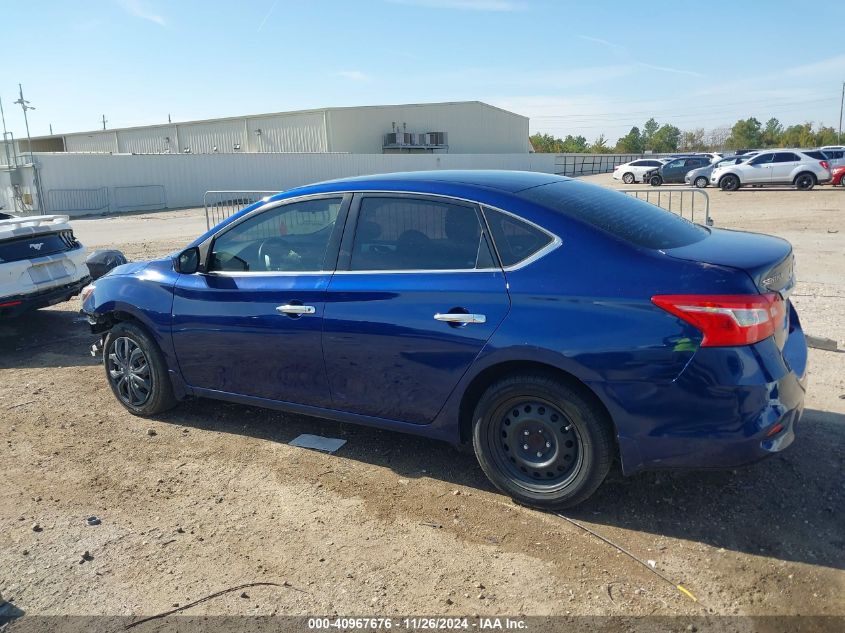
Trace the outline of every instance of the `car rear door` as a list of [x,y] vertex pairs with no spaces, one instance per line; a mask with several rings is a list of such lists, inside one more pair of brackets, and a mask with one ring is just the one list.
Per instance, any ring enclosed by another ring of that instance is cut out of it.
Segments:
[[478,205],[449,198],[399,193],[381,194],[356,194],[344,234],[337,271],[328,286],[323,331],[323,349],[333,405],[336,409],[379,418],[422,424],[431,423],[456,385],[510,309],[504,274],[494,257]]
[[321,334],[326,290],[335,266],[345,215],[352,197],[335,194],[272,205],[227,228],[211,242],[206,270],[178,278],[174,291],[172,337],[180,369],[186,382],[198,391],[219,392],[322,407],[331,405],[323,360]]
[[801,162],[799,156],[791,152],[776,152],[774,156],[771,169],[771,181],[774,183],[788,183],[792,181],[792,175],[796,168]]

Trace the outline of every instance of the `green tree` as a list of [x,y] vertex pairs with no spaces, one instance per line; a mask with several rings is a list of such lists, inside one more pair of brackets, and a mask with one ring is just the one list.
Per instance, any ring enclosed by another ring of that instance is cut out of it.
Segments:
[[638,154],[643,152],[643,143],[639,128],[635,126],[631,128],[628,134],[620,138],[617,142],[616,151],[622,153],[631,153]]
[[561,152],[566,153],[585,153],[588,148],[588,143],[585,137],[581,136],[574,137],[571,135],[567,135],[562,143]]
[[705,141],[705,130],[702,128],[698,128],[690,131],[684,131],[681,136],[680,147],[686,150],[693,151],[702,151],[708,148]]
[[743,148],[755,148],[760,147],[763,143],[762,125],[754,116],[747,119],[737,121],[731,129],[731,133],[726,142],[727,147],[734,149]]
[[784,129],[782,125],[777,118],[772,117],[766,122],[762,137],[762,144],[766,147],[774,147],[780,145]]
[[538,133],[528,137],[535,151],[539,153],[559,153],[558,145],[563,142],[549,134],[542,134]]
[[654,118],[650,118],[644,125],[642,133],[642,141],[644,149],[654,149],[651,145],[652,137],[660,127]]
[[815,135],[815,145],[818,146],[833,145],[838,143],[838,135],[837,130],[832,127],[820,126]]
[[608,146],[606,137],[601,133],[592,144],[589,148],[589,151],[593,153],[610,153],[614,150]]
[[675,152],[678,148],[681,135],[680,129],[674,126],[666,124],[659,128],[653,135],[651,139],[651,149],[656,152],[661,153]]

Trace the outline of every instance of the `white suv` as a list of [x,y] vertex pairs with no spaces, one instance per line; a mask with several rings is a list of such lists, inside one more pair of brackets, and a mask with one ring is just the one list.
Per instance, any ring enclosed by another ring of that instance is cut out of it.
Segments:
[[68,216],[54,215],[23,217],[11,217],[0,213],[0,234],[0,317],[12,316],[65,301],[78,294],[91,280],[86,262],[85,248],[75,239]]
[[741,164],[720,166],[711,173],[711,184],[727,191],[734,191],[745,185],[761,186],[770,185],[792,185],[801,190],[810,190],[817,184],[831,180],[830,167],[827,160],[817,160],[798,150],[771,150],[762,152],[753,158]]

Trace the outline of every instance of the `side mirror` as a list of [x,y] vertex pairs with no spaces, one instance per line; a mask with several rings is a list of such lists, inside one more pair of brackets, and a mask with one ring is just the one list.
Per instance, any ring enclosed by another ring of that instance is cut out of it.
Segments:
[[184,274],[193,274],[198,271],[200,262],[200,255],[198,247],[191,247],[181,252],[174,261],[174,266],[177,272]]

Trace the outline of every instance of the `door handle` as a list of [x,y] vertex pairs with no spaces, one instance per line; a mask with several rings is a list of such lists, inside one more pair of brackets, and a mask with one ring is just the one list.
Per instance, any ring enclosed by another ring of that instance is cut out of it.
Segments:
[[481,324],[486,323],[486,315],[480,314],[454,313],[436,313],[433,318],[436,320],[449,323],[462,324]]
[[276,307],[276,311],[281,314],[294,315],[308,315],[315,314],[316,310],[314,306],[294,304],[284,304]]

